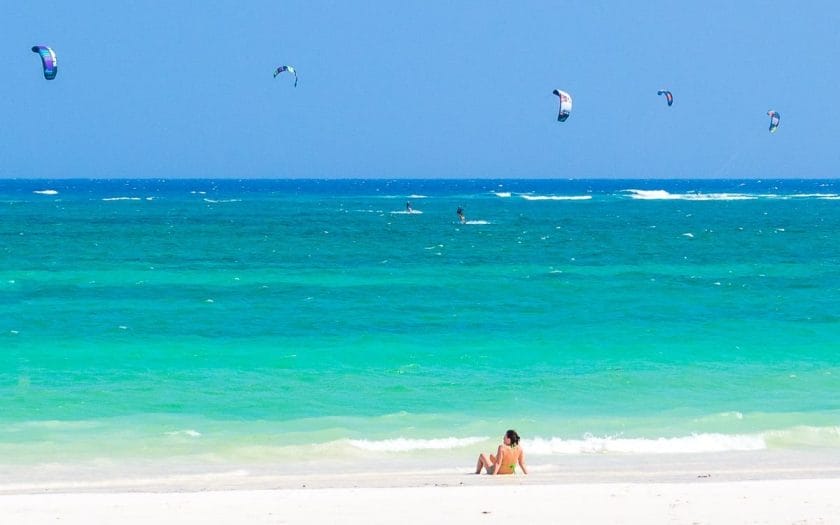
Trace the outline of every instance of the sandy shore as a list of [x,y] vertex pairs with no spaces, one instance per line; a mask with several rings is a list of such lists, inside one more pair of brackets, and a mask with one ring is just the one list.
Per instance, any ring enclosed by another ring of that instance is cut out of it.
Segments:
[[662,523],[711,524],[806,524],[836,523],[840,512],[840,479],[726,482],[559,484],[555,485],[488,483],[484,486],[251,490],[169,493],[109,493],[10,495],[0,497],[0,514],[3,523],[51,523],[74,524],[111,523],[131,524],[164,523],[239,523],[262,524],[299,523],[401,524],[454,523],[466,524],[553,523],[653,524]]
[[46,523],[79,524],[104,523],[241,523],[264,524],[295,523],[462,523],[466,524],[525,523],[731,524],[752,523],[772,524],[837,523],[840,512],[840,466],[835,454],[827,451],[633,457],[588,456],[564,458],[561,464],[533,464],[531,476],[477,476],[460,467],[420,471],[275,473],[272,466],[210,471],[199,468],[160,470],[161,465],[113,470],[96,467],[78,468],[47,466],[14,471],[5,468],[0,475],[0,523]]

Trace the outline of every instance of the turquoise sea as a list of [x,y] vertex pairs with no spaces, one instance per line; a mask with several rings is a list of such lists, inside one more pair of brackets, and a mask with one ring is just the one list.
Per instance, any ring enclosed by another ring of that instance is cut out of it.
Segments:
[[[281,180],[0,180],[0,462],[17,464],[183,458],[212,462],[257,462],[316,456],[351,461],[369,454],[442,454],[473,462],[475,453],[497,442],[507,427],[520,431],[534,463],[569,454],[727,451],[840,446],[840,180]],[[454,210],[464,208],[467,222],[461,225]]]

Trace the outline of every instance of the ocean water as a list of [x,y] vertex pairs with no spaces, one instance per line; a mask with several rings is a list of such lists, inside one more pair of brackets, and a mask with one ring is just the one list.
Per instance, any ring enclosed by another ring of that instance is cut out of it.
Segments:
[[[506,428],[517,428],[534,462],[576,454],[712,453],[745,450],[840,447],[840,180],[739,181],[567,180],[284,180],[0,180],[0,463],[29,464],[140,459],[248,463],[324,458],[351,461],[384,454],[394,457],[429,454],[471,463],[476,452],[494,445]],[[454,211],[463,206],[468,221],[461,225]],[[416,213],[405,213],[408,200]]]

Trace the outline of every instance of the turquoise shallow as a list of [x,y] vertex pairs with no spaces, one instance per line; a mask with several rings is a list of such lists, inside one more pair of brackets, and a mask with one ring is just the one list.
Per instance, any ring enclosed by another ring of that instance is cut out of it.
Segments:
[[[258,460],[315,450],[342,458],[369,451],[416,453],[474,447],[514,426],[537,456],[605,452],[708,452],[795,447],[840,447],[840,181],[437,180],[249,181],[221,180],[6,180],[0,182],[0,449],[4,462],[35,462],[114,457],[138,458],[201,455],[223,460]],[[464,207],[467,223],[461,225],[454,210]]]

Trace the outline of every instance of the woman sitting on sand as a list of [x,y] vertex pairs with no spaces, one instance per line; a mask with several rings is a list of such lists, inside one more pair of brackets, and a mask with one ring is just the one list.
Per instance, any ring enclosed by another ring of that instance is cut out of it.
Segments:
[[528,474],[524,458],[524,452],[519,445],[520,438],[516,431],[511,429],[506,432],[503,440],[503,444],[499,445],[496,456],[491,454],[488,458],[484,453],[480,454],[476,467],[476,474],[480,474],[483,467],[489,475],[509,474],[514,474],[516,462],[520,465],[523,474]]

